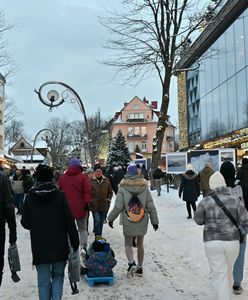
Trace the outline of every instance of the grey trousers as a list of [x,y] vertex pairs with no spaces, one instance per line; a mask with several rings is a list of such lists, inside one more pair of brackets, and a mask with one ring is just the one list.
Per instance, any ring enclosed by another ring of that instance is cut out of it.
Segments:
[[87,226],[87,222],[88,216],[86,216],[79,219],[76,219],[76,221],[78,229],[80,241],[80,248],[87,247],[88,233]]
[[[138,266],[142,267],[144,258],[144,236],[137,236],[137,256]],[[129,262],[133,262],[134,260],[133,249],[132,245],[133,237],[128,236],[124,236],[125,250],[126,255]]]

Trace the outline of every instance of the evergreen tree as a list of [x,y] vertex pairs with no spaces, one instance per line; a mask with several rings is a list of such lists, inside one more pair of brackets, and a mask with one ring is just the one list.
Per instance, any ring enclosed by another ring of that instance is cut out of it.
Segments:
[[110,149],[109,154],[107,161],[107,165],[109,166],[113,166],[114,167],[120,165],[125,165],[129,163],[130,161],[130,154],[126,145],[126,141],[124,136],[122,134],[121,130],[119,130],[115,138],[114,139]]

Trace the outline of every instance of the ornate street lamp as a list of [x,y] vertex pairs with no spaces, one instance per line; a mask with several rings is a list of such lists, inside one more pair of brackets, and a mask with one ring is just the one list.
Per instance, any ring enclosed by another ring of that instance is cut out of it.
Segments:
[[45,133],[44,135],[44,139],[48,145],[48,143],[51,139],[52,140],[54,133],[51,129],[47,128],[44,128],[37,132],[37,134],[35,136],[32,147],[31,158],[31,164],[33,161],[33,154],[35,149],[36,141],[39,135],[43,132]]
[[[69,100],[72,104],[77,103],[83,116],[88,141],[91,141],[89,127],[87,118],[84,106],[82,101],[80,97],[76,91],[73,88],[66,84],[62,82],[56,81],[48,81],[43,84],[40,87],[38,91],[36,89],[34,90],[38,95],[40,101],[45,105],[49,107],[49,111],[53,111],[51,110],[55,107],[61,106],[59,105],[63,104],[66,100]],[[93,167],[94,163],[94,156],[91,149],[91,148],[89,144],[88,147],[90,158],[91,164]]]

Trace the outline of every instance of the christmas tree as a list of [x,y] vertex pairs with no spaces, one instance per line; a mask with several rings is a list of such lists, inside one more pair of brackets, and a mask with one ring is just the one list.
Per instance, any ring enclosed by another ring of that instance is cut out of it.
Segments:
[[108,166],[112,166],[114,167],[120,165],[127,165],[130,161],[130,154],[126,145],[126,141],[124,136],[122,134],[121,130],[119,130],[115,138],[114,139],[109,151],[109,155],[107,159],[107,164]]

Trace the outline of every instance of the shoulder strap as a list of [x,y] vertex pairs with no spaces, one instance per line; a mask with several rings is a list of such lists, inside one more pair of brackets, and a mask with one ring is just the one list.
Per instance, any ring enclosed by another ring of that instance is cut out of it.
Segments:
[[215,200],[218,205],[224,212],[227,216],[232,222],[238,230],[240,233],[240,229],[239,226],[237,222],[232,215],[224,205],[223,203],[218,196],[214,193],[215,194],[211,194],[211,197]]

